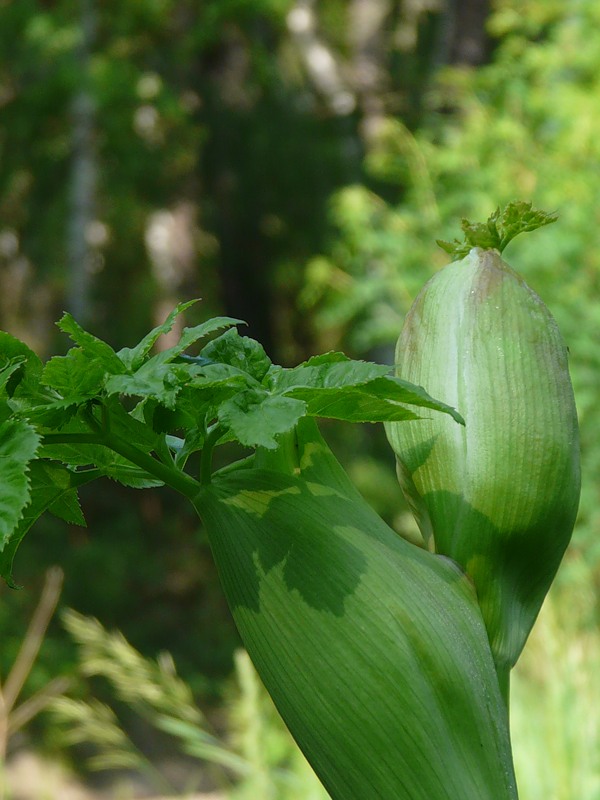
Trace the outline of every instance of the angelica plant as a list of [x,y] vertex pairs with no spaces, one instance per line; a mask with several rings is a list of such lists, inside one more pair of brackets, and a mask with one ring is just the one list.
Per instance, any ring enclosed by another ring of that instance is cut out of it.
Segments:
[[[206,528],[226,598],[247,650],[289,729],[334,800],[513,800],[517,797],[508,725],[508,678],[570,536],[579,490],[576,420],[563,345],[548,311],[501,262],[497,251],[515,235],[550,221],[526,204],[513,204],[481,226],[464,225],[469,253],[462,267],[451,265],[424,292],[409,316],[396,369],[327,352],[290,369],[274,365],[259,343],[238,333],[240,321],[222,316],[184,330],[178,344],[156,353],[154,346],[190,304],[183,304],[133,347],[116,350],[83,329],[66,313],[58,325],[74,342],[67,354],[43,362],[24,344],[7,333],[0,334],[0,572],[12,586],[14,555],[28,529],[45,510],[82,525],[77,489],[105,475],[134,488],[165,485],[183,494],[193,505]],[[384,523],[359,494],[318,431],[316,417],[356,422],[384,422],[398,459],[402,486],[430,545],[429,551],[406,541]],[[214,471],[213,449],[232,439],[250,450],[250,456]],[[508,506],[511,469],[518,480],[515,505]],[[539,567],[528,590],[532,566]]]

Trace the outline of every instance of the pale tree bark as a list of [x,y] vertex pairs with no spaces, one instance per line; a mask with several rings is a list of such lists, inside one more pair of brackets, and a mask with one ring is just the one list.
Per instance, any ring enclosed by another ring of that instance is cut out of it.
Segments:
[[[182,200],[172,208],[158,210],[150,215],[147,222],[145,234],[145,242],[154,279],[159,289],[153,312],[154,325],[162,324],[167,316],[186,294],[186,286],[192,282],[195,275],[198,254],[197,249],[198,230],[196,221],[197,207],[190,201]],[[166,349],[174,345],[179,339],[184,323],[184,315],[179,315],[170,333],[162,337],[157,343],[158,349]]]
[[448,0],[447,17],[447,59],[449,64],[461,64],[475,66],[485,63],[489,58],[491,47],[491,41],[486,30],[486,24],[491,8],[490,0]]
[[389,83],[386,68],[385,59],[388,46],[385,34],[385,24],[391,9],[390,0],[353,0],[349,5],[349,37],[352,49],[352,80],[362,114],[361,133],[366,145],[376,138],[386,115],[385,93]]
[[314,0],[298,0],[287,15],[287,27],[301,57],[308,76],[319,95],[323,97],[329,108],[334,114],[342,116],[352,113],[356,106],[356,98],[348,82],[344,77],[341,61],[320,35],[317,28],[317,20]]
[[90,234],[95,216],[97,173],[97,158],[95,144],[96,106],[89,80],[90,62],[96,31],[96,13],[95,0],[79,0],[81,36],[77,58],[81,84],[72,101],[72,156],[67,243],[68,272],[67,305],[70,311],[81,323],[86,324],[91,316],[91,288],[96,254],[90,240]]

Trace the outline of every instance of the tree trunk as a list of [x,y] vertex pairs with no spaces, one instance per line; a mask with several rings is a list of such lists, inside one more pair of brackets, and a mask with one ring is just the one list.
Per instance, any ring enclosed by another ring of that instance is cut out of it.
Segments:
[[67,245],[68,268],[67,305],[71,313],[85,326],[91,316],[91,280],[94,269],[94,253],[89,241],[89,235],[95,212],[97,172],[97,162],[94,137],[95,121],[95,102],[89,82],[89,65],[96,29],[96,15],[95,0],[80,0],[81,39],[77,58],[82,82],[72,102],[72,160]]

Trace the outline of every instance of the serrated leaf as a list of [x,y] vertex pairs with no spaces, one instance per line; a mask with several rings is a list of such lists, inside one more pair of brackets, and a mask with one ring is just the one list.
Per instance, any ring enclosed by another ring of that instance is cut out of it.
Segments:
[[[176,345],[158,353],[149,360],[158,366],[169,363],[187,350],[192,344],[222,328],[244,323],[240,320],[225,316],[212,318],[196,326],[184,328],[179,341]],[[179,304],[163,324],[154,328],[135,348],[123,348],[117,355],[131,372],[140,368],[156,342],[160,337],[171,330],[177,316],[196,302],[195,300]]]
[[16,390],[18,386],[22,392],[29,394],[33,392],[38,386],[42,370],[42,364],[41,360],[36,353],[20,340],[4,331],[0,331],[0,354],[9,362],[13,359],[23,359],[23,365],[19,375],[19,379],[11,389]]
[[85,472],[77,473],[56,462],[37,460],[32,462],[30,473],[32,501],[25,511],[24,517],[37,517],[43,512],[38,509],[48,510],[65,521],[85,527],[86,523],[77,496],[77,487],[88,481],[89,477]]
[[453,408],[432,398],[420,387],[390,376],[381,376],[361,385],[323,388],[293,388],[287,391],[285,395],[305,401],[308,415],[342,420],[350,422],[372,422],[412,420],[419,419],[421,415],[417,411],[421,406],[451,415],[456,421],[464,424],[464,420]]
[[459,260],[465,257],[471,251],[471,245],[463,242],[457,239],[450,241],[446,241],[437,239],[436,244],[448,254],[452,257],[452,260]]
[[179,370],[172,364],[156,364],[151,359],[143,364],[135,373],[110,376],[106,381],[105,388],[108,395],[119,394],[144,398],[151,398],[170,408],[174,407],[176,397],[181,387],[189,377],[183,366]]
[[245,323],[241,320],[229,317],[214,317],[196,326],[184,328],[180,340],[178,344],[156,355],[156,359],[162,362],[167,361],[172,361],[183,353],[193,344],[211,334],[225,327],[229,328],[232,326]]
[[280,393],[287,393],[290,389],[301,388],[313,388],[324,389],[349,387],[367,383],[375,378],[389,374],[393,367],[362,361],[338,358],[330,360],[313,359],[297,367],[289,369],[283,369],[275,374],[273,378],[273,391]]
[[41,378],[42,383],[60,393],[62,397],[76,404],[97,396],[102,391],[107,370],[103,360],[95,358],[78,346],[70,349],[65,356],[56,356],[50,359],[45,366]]
[[148,454],[156,449],[159,436],[146,424],[135,416],[135,412],[127,412],[116,398],[109,398],[104,405],[108,414],[108,423],[111,433],[124,440],[135,444],[137,448]]
[[234,321],[229,318],[215,318],[195,328],[185,329],[180,345],[158,354],[148,359],[134,373],[110,376],[106,381],[105,386],[108,395],[119,394],[153,399],[171,409],[175,408],[177,395],[184,386],[191,385],[198,387],[204,384],[204,388],[209,392],[211,384],[222,383],[230,378],[239,384],[249,379],[242,372],[227,365],[212,364],[204,365],[196,362],[194,358],[175,361],[192,341]]
[[12,576],[13,561],[17,550],[22,540],[31,527],[47,509],[51,511],[67,521],[82,525],[86,525],[77,500],[77,488],[93,479],[93,475],[82,472],[74,472],[59,464],[37,460],[31,462],[30,474],[31,486],[31,500],[25,508],[22,516],[12,533],[0,555],[0,574],[10,586],[14,588]]
[[498,208],[493,212],[485,223],[472,223],[465,219],[462,220],[461,226],[464,236],[464,242],[456,239],[450,242],[437,240],[438,245],[456,260],[464,258],[474,246],[483,249],[495,249],[501,253],[512,240],[521,233],[535,230],[557,220],[557,215],[534,209],[530,202],[520,201],[515,201],[508,204],[502,209]]
[[10,419],[0,424],[0,485],[2,489],[0,493],[0,551],[2,551],[22,516],[23,510],[29,500],[30,493],[28,473],[29,464],[35,455],[40,443],[40,438],[34,428],[24,421]]
[[26,361],[25,356],[17,356],[7,360],[4,365],[0,369],[0,393],[5,394],[11,394],[12,392],[7,392],[7,386],[12,377],[17,371],[22,369]]
[[375,379],[362,387],[362,391],[367,392],[371,395],[391,402],[407,404],[421,408],[426,408],[450,415],[459,424],[465,425],[463,417],[452,407],[432,397],[422,387],[392,375],[389,375]]
[[55,516],[70,524],[75,524],[84,527],[86,523],[81,507],[77,490],[75,489],[67,492],[48,507],[49,512]]
[[312,416],[341,420],[351,422],[379,422],[392,419],[396,421],[419,419],[419,415],[405,406],[378,396],[369,392],[367,386],[321,389],[308,389],[300,388],[291,390],[285,395],[306,402],[306,413]]
[[5,366],[19,362],[19,367],[14,370],[8,366],[10,375],[6,375],[7,380],[4,385],[2,394],[10,398],[10,402],[13,412],[26,414],[29,408],[41,402],[47,402],[49,392],[39,384],[43,366],[39,357],[24,343],[7,333],[0,330],[0,364],[3,356],[6,360]]
[[123,367],[122,363],[113,349],[110,345],[83,329],[70,314],[65,313],[62,318],[58,321],[57,326],[73,340],[81,349],[85,354],[87,358],[103,366],[105,372],[111,373],[116,372],[118,373],[123,371]]
[[352,360],[344,353],[339,351],[328,351],[328,352],[311,356],[310,358],[298,366],[317,366],[323,364],[327,364],[339,362],[347,362]]
[[87,403],[90,398],[83,396],[69,396],[71,397],[51,400],[38,405],[34,405],[24,411],[29,421],[41,428],[47,428],[57,430],[67,425],[72,418],[76,415],[81,405]]
[[520,201],[508,204],[502,212],[501,223],[500,227],[502,239],[500,253],[511,240],[521,233],[535,230],[556,221],[559,216],[555,213],[548,213],[533,208],[531,203]]
[[249,390],[238,394],[221,404],[218,410],[218,419],[225,427],[230,429],[237,440],[243,445],[250,447],[264,447],[272,450],[278,446],[277,435],[290,431],[306,412],[306,405],[303,401],[289,397],[272,396],[264,392]]
[[212,341],[202,349],[200,355],[204,358],[217,363],[230,365],[246,373],[260,383],[268,372],[272,363],[260,343],[248,337],[241,337],[236,329],[231,329]]
[[[40,457],[53,459],[72,466],[87,467],[96,467],[102,476],[110,478],[132,488],[145,488],[162,486],[163,482],[133,464],[107,447],[98,444],[78,443],[72,443],[48,444],[42,443],[39,453]],[[76,425],[66,425],[65,432],[80,432]]]
[[507,721],[485,631],[472,586],[453,563],[403,542],[360,498],[333,457],[324,455],[322,439],[300,433],[298,439],[301,470],[298,478],[270,470],[244,469],[218,479],[201,491],[196,505],[204,520],[229,605],[248,652],[288,727],[334,800],[361,798],[495,800],[515,800],[517,796],[512,766]]
[[164,323],[154,328],[133,348],[122,348],[117,354],[121,361],[129,370],[134,371],[139,368],[150,351],[158,339],[171,331],[177,317],[186,310],[197,302],[197,300],[186,301],[179,303],[167,317]]

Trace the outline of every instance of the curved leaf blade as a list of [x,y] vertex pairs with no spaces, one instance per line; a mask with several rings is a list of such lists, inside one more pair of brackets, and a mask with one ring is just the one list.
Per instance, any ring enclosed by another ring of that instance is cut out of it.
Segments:
[[245,469],[214,481],[198,498],[226,594],[244,643],[282,716],[334,800],[376,797],[415,800],[511,800],[517,797],[512,767],[507,722],[487,637],[471,585],[454,564],[403,542],[358,496],[333,457],[319,438],[309,436],[300,444],[300,478],[269,470]]

